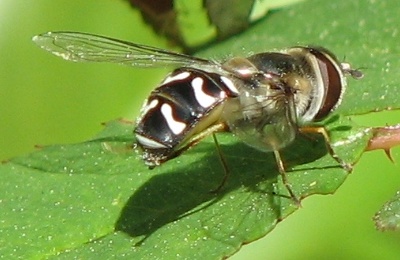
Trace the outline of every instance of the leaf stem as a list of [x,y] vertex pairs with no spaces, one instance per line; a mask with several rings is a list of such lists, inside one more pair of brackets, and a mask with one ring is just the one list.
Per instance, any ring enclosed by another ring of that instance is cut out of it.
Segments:
[[392,158],[390,149],[394,147],[395,146],[400,145],[400,124],[393,126],[377,127],[372,129],[373,133],[373,137],[369,140],[369,143],[366,149],[366,151],[376,150],[379,149],[383,149],[390,160],[393,162],[393,158]]

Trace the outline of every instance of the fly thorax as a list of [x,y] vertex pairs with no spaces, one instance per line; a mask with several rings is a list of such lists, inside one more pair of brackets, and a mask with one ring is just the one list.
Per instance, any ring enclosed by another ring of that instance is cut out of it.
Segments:
[[293,95],[286,93],[285,89],[276,87],[272,84],[261,84],[256,87],[249,84],[243,84],[238,97],[233,99],[227,100],[224,108],[223,117],[231,132],[248,145],[262,151],[269,151],[278,150],[288,145],[295,138],[296,132],[296,113],[294,103]]

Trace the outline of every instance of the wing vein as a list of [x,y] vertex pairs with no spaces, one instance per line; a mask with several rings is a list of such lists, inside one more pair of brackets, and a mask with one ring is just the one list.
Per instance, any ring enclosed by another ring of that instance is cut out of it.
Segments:
[[67,60],[77,62],[105,62],[121,64],[130,66],[149,67],[166,66],[170,65],[174,66],[205,67],[212,67],[214,68],[220,64],[213,61],[174,52],[165,50],[158,48],[149,46],[92,34],[73,32],[64,32],[50,32],[35,36],[32,40],[40,47],[53,54]]

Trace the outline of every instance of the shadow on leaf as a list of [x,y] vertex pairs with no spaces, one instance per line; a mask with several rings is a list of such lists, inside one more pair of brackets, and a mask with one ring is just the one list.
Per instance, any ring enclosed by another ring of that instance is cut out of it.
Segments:
[[[128,234],[132,237],[145,236],[144,240],[162,226],[211,207],[229,193],[244,187],[247,193],[262,193],[270,197],[269,206],[273,208],[277,219],[281,219],[281,203],[276,201],[276,197],[284,198],[287,204],[293,203],[288,198],[277,191],[276,184],[280,179],[273,153],[262,153],[241,143],[236,143],[229,145],[220,145],[227,160],[230,173],[228,180],[219,192],[215,193],[209,192],[217,187],[223,177],[223,170],[212,143],[205,143],[200,144],[186,154],[193,152],[200,153],[206,151],[207,153],[192,164],[183,167],[178,163],[174,169],[165,171],[161,174],[154,176],[144,184],[131,196],[121,213],[120,217],[115,225],[115,229]],[[300,137],[282,152],[287,170],[294,166],[314,161],[326,154],[324,143],[318,137],[318,142],[311,142],[308,138]],[[186,155],[181,155],[181,161],[185,160]],[[163,165],[159,169],[168,165]]]

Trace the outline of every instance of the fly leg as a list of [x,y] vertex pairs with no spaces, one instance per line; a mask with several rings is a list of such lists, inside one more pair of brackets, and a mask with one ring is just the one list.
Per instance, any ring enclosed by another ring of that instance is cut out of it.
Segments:
[[322,135],[325,140],[325,145],[328,152],[331,156],[334,159],[340,164],[342,168],[346,170],[347,172],[351,172],[352,170],[352,165],[346,162],[339,157],[334,151],[331,145],[331,143],[329,135],[325,127],[319,126],[311,126],[309,127],[303,127],[299,128],[299,132],[307,134],[308,133],[314,134],[318,134]]
[[[180,155],[192,147],[198,144],[201,140],[210,135],[213,135],[217,132],[221,132],[226,131],[226,125],[222,123],[217,123],[219,124],[215,124],[199,133],[190,139],[184,146],[180,147],[175,151],[170,153],[167,157],[163,158],[160,162],[160,164],[164,162],[172,159],[179,156]],[[214,142],[216,140],[215,136],[214,138]]]
[[179,155],[183,152],[194,146],[204,138],[210,135],[212,135],[217,151],[220,161],[224,171],[224,175],[222,180],[218,186],[215,189],[211,190],[211,193],[215,193],[219,192],[226,182],[228,178],[229,174],[229,171],[227,163],[222,151],[220,148],[218,141],[216,137],[215,133],[227,131],[227,127],[226,124],[222,123],[218,123],[208,128],[200,133],[196,135],[184,146],[180,148],[174,153],[168,157],[168,160],[178,156]]
[[282,181],[289,193],[290,197],[296,205],[300,207],[301,206],[301,202],[299,198],[295,195],[287,178],[285,167],[284,167],[282,159],[278,150],[274,150],[274,153],[278,168],[280,175],[281,175]]
[[212,189],[211,193],[216,193],[220,191],[221,189],[225,184],[230,174],[226,160],[221,150],[217,139],[215,135],[215,133],[212,134],[214,142],[216,146],[217,152],[222,166],[224,171],[224,175],[222,180],[218,186],[213,190]]

